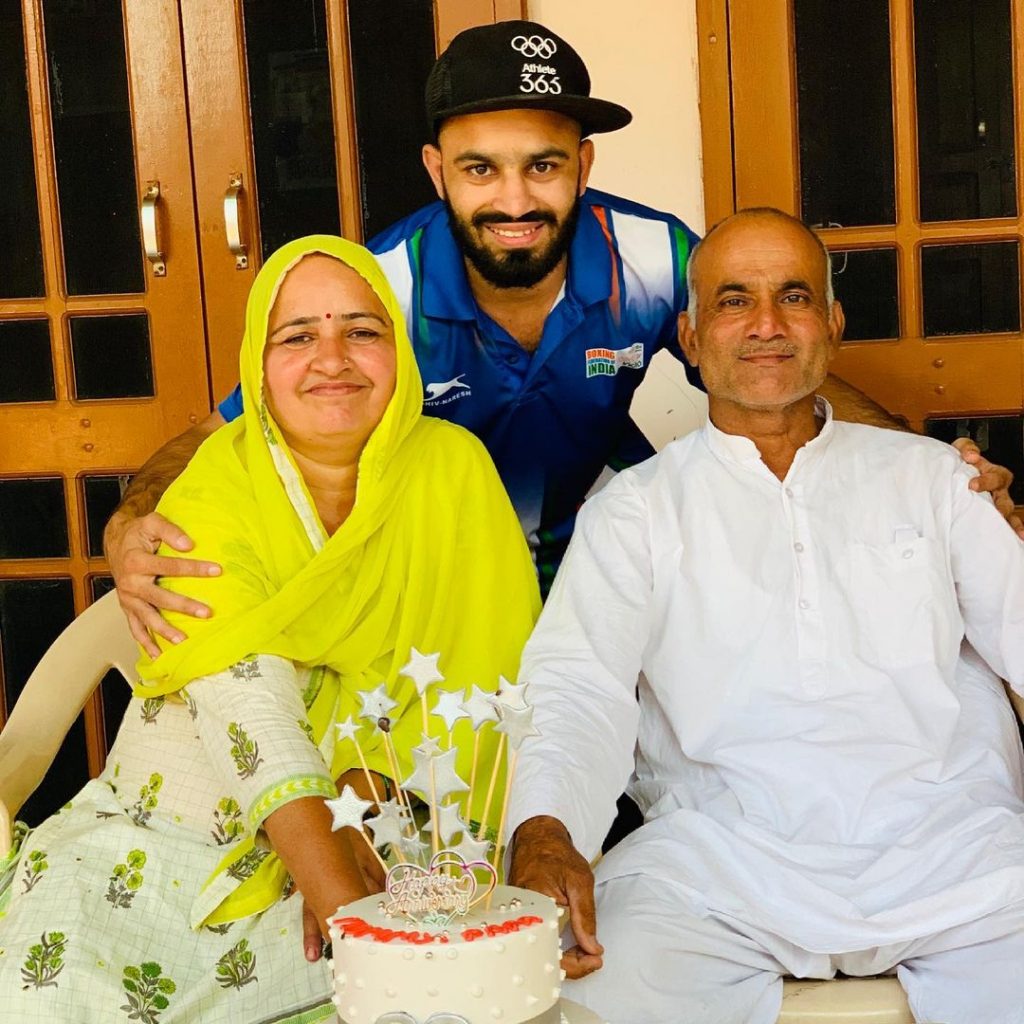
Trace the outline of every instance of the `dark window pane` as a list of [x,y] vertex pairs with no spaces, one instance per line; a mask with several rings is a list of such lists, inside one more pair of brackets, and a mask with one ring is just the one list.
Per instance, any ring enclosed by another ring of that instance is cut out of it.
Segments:
[[69,557],[68,529],[62,478],[0,479],[0,559],[16,559],[58,557]]
[[49,64],[50,95],[67,290],[71,295],[140,292],[145,289],[138,216],[138,204],[121,0],[43,0],[44,22]]
[[898,297],[898,264],[896,249],[833,251],[833,284],[836,298],[841,302],[846,320],[844,339],[849,341],[899,338],[900,332]]
[[[0,403],[48,401],[56,399],[48,319],[0,321]],[[5,191],[0,187],[0,195]],[[3,272],[0,267],[0,278]]]
[[301,5],[284,4],[277,0],[245,0],[243,7],[253,138],[263,253],[265,257],[288,240],[312,233],[340,233],[330,76],[324,0],[315,0]]
[[83,483],[88,540],[88,553],[90,557],[103,557],[103,530],[110,516],[118,504],[131,478],[127,475],[113,476],[97,476],[84,476]]
[[844,226],[895,223],[894,152],[890,63],[889,0],[859,0],[842,4],[829,0],[795,0],[799,151],[802,218],[809,223]]
[[1011,470],[1015,476],[1010,491],[1016,505],[1024,505],[1024,416],[979,417],[950,419],[932,419],[925,422],[926,434],[949,443],[960,437],[970,437],[975,441],[982,452],[988,459]]
[[3,163],[3,186],[0,190],[0,239],[17,239],[17,244],[0,244],[0,298],[37,297],[44,295],[44,284],[41,241],[27,90],[23,27],[20,0],[0,0],[0,151]]
[[1018,246],[1015,241],[972,245],[926,246],[922,251],[924,330],[925,336],[1006,332],[1018,332],[1020,328],[1020,291]]
[[1016,216],[1011,0],[915,0],[915,44],[921,220],[928,221]]
[[79,399],[100,399],[153,396],[154,392],[148,315],[142,314],[71,317],[70,322],[75,388],[75,397]]
[[[0,580],[0,645],[6,706],[11,710],[35,666],[50,645],[74,617],[72,580],[62,579],[38,579]],[[89,779],[84,722],[80,715],[71,728],[53,764],[36,792],[27,800],[18,817],[31,825],[36,825],[69,801]]]
[[419,158],[423,144],[429,141],[424,98],[425,83],[435,57],[433,0],[350,0],[348,7],[360,169],[362,215],[365,238],[370,238],[402,216],[437,198]]
[[112,577],[105,575],[94,575],[88,577],[91,595],[91,603],[95,602],[101,597],[115,589],[115,585]]

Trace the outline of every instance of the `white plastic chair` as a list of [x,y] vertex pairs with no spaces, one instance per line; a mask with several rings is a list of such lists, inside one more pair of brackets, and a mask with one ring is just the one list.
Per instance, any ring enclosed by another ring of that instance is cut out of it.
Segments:
[[68,731],[95,688],[111,668],[117,669],[130,683],[138,678],[134,667],[139,657],[139,648],[130,633],[115,593],[111,592],[92,604],[65,629],[49,648],[29,678],[6,724],[0,732],[0,860],[11,850],[13,822],[21,807],[42,781]]

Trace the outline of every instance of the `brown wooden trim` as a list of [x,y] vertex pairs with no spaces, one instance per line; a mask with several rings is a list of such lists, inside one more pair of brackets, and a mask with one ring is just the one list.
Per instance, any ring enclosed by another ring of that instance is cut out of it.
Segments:
[[358,241],[363,242],[361,191],[358,155],[358,142],[355,111],[349,27],[346,3],[340,0],[327,3],[327,25],[329,60],[338,185],[339,207],[343,236]]
[[[790,3],[765,3],[761,0],[730,0],[729,11],[735,177],[735,204],[737,209],[755,206],[772,206],[794,214],[798,214],[796,106],[790,68],[779,59],[792,52]],[[770,54],[775,58],[769,63],[765,56]]]
[[528,17],[526,0],[438,0],[435,4],[435,25],[438,53],[442,52],[448,45],[453,37],[464,29],[503,20],[514,20]]
[[[244,325],[245,302],[260,262],[258,222],[244,54],[244,38],[238,1],[211,4],[203,0],[179,0],[186,78],[189,84],[189,129],[192,143],[194,187],[203,278],[211,400],[217,403],[238,381],[238,353]],[[248,269],[238,270],[226,242],[222,202],[232,173],[242,173],[243,189],[240,201],[241,227],[250,258]]]
[[494,21],[517,20],[525,20],[529,18],[527,0],[493,0],[494,12]]
[[728,22],[728,0],[697,0],[698,65],[705,223],[707,229],[736,210],[735,194]]

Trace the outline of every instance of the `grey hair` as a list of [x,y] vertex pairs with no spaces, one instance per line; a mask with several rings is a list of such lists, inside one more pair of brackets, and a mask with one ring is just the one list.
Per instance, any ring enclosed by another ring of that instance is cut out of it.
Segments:
[[825,295],[826,308],[830,314],[835,297],[832,276],[832,260],[830,252],[815,231],[799,219],[776,208],[768,207],[757,207],[741,210],[717,222],[693,248],[688,257],[685,274],[688,299],[687,313],[691,326],[696,327],[698,305],[693,272],[695,257],[700,247],[720,228],[737,218],[759,216],[776,217],[797,225],[815,242],[824,259],[826,288]]

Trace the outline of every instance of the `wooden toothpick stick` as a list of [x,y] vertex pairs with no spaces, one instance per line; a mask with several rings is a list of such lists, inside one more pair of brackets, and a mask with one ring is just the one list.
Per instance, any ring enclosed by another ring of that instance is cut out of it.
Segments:
[[505,733],[501,734],[482,813],[479,828],[476,839],[481,840],[485,837],[487,821],[498,777],[504,756],[506,743]]

